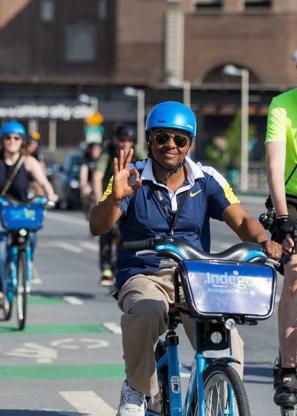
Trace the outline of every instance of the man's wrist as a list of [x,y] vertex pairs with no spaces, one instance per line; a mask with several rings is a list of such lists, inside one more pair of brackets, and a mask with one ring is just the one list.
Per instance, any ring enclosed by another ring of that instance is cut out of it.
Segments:
[[118,199],[114,198],[114,197],[111,193],[110,198],[111,204],[116,207],[119,207],[121,203],[121,199]]

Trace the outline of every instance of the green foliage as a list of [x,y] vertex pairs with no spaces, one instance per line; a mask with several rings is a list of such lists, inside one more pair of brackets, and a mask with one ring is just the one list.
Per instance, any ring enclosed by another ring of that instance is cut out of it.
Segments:
[[[230,123],[226,130],[222,133],[222,137],[214,139],[212,144],[208,145],[206,149],[206,157],[209,162],[217,165],[226,166],[231,164],[235,167],[240,167],[241,149],[241,114],[239,110]],[[255,126],[250,124],[249,127],[249,143],[251,146],[254,141],[256,131]],[[223,140],[226,140],[224,145]]]

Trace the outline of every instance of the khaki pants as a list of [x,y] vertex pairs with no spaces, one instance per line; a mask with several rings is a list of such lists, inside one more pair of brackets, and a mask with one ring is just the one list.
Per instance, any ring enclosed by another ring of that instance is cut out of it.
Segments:
[[[124,313],[121,318],[122,336],[126,375],[128,383],[137,391],[150,396],[155,396],[158,392],[158,386],[155,368],[154,346],[158,339],[167,330],[169,305],[174,303],[173,269],[165,269],[153,275],[146,275],[138,274],[129,279],[123,286],[119,294],[118,303]],[[235,328],[231,334],[232,357],[243,363],[243,342]],[[182,318],[184,327],[192,345],[194,348],[194,320],[189,317],[184,315]],[[239,365],[236,365],[236,369],[242,378],[243,371],[243,364]]]

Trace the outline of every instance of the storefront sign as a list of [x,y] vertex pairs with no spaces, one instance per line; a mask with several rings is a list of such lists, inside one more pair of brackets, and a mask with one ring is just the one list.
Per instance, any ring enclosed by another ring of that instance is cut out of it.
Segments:
[[92,108],[89,106],[81,104],[72,106],[68,105],[60,104],[48,105],[24,104],[24,105],[1,107],[0,105],[0,118],[2,119],[7,118],[28,119],[32,118],[37,119],[61,119],[66,121],[72,119],[84,119],[91,115],[93,112]]

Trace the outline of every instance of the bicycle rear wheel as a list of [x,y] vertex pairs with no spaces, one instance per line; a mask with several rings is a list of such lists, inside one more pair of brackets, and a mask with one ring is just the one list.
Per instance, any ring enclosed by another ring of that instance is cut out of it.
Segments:
[[27,293],[26,289],[27,275],[27,262],[25,252],[21,251],[20,250],[18,258],[17,277],[17,286],[16,299],[17,319],[18,327],[21,331],[25,328],[27,313]]
[[[247,395],[243,384],[237,373],[233,368],[224,366],[220,364],[214,364],[205,371],[204,384],[205,416],[250,416],[250,410]],[[192,402],[191,411],[191,416],[198,416],[198,397],[196,393]]]

